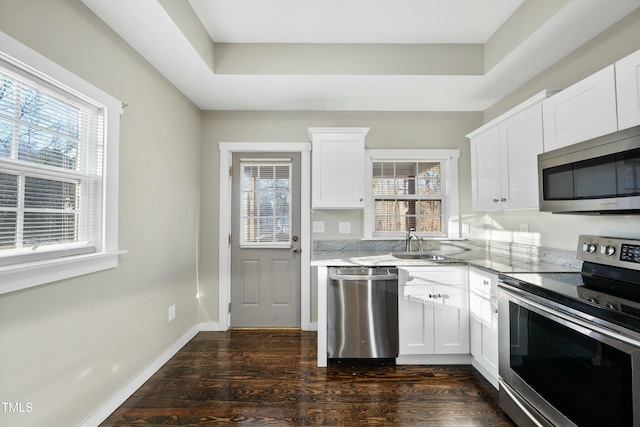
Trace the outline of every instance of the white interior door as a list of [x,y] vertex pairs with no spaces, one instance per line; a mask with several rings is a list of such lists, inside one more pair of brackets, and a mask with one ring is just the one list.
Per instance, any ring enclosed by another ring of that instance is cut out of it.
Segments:
[[232,161],[231,252],[231,304],[230,327],[300,327],[300,290],[301,286],[300,227],[300,153],[249,153],[234,153]]

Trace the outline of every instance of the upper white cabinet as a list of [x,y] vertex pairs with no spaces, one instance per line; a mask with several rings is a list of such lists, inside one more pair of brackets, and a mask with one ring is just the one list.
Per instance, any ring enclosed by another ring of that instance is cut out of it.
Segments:
[[618,106],[618,129],[622,130],[633,126],[640,125],[640,50],[615,63],[617,104]]
[[610,133],[618,130],[615,79],[614,65],[611,65],[580,81],[556,94],[543,102],[544,138],[544,152],[549,151]]
[[468,275],[466,267],[409,267],[401,271],[408,276],[401,281],[399,288],[399,333],[400,355],[465,354],[469,353]]
[[312,143],[312,207],[318,209],[343,209],[364,208],[364,162],[365,136],[370,128],[309,128],[309,136]]
[[472,195],[472,208],[477,211],[488,211],[508,209],[534,209],[538,207],[538,198],[537,155],[543,152],[542,108],[541,101],[554,92],[543,91],[507,113],[492,121],[468,135],[471,141]]

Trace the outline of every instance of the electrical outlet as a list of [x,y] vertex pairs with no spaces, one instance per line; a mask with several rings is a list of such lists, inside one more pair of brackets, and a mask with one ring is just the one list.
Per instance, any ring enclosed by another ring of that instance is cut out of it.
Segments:
[[168,320],[169,322],[173,320],[174,319],[176,315],[175,308],[175,304],[172,305],[168,307]]
[[463,222],[462,225],[462,233],[465,234],[470,234],[470,223],[466,222]]
[[324,233],[325,231],[325,222],[323,221],[314,221],[313,224],[313,232],[316,233]]
[[340,234],[350,234],[351,232],[351,223],[349,222],[339,222],[338,227],[339,225],[338,230]]
[[529,224],[525,223],[520,223],[519,226],[520,232],[529,232]]

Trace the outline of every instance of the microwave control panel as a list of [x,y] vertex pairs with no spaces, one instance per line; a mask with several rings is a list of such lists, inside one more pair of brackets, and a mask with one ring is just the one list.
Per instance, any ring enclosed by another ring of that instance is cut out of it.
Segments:
[[577,258],[584,261],[636,270],[640,270],[640,240],[623,239],[589,235],[580,235],[577,250]]

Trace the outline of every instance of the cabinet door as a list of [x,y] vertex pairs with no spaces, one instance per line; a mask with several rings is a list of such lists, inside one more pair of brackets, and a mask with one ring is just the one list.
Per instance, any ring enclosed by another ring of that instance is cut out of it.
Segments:
[[434,287],[434,326],[435,354],[462,354],[469,353],[469,320],[468,291],[466,285],[440,285]]
[[538,176],[537,155],[543,152],[542,117],[542,104],[537,104],[510,118],[500,124],[500,153],[501,183],[500,204],[502,209],[538,209]]
[[616,93],[615,85],[614,66],[610,65],[604,69],[565,89],[543,101],[544,145],[544,150],[549,151],[613,132],[617,130]]
[[345,133],[314,133],[312,137],[312,208],[338,209],[364,208],[364,133],[360,132]]
[[476,136],[471,139],[471,158],[472,180],[472,208],[476,211],[486,211],[499,210],[501,206],[500,203],[501,181],[500,172],[500,134],[498,126],[495,126]]
[[434,310],[433,287],[429,286],[399,286],[399,353],[404,355],[421,354],[434,354],[434,349],[433,310]]
[[618,128],[622,130],[633,126],[640,125],[640,50],[615,63],[617,100],[618,110]]
[[471,353],[476,363],[479,363],[490,376],[489,380],[496,386],[498,375],[498,323],[497,300],[497,276],[477,269],[469,269],[469,283],[470,293],[469,297],[470,309],[470,335]]

